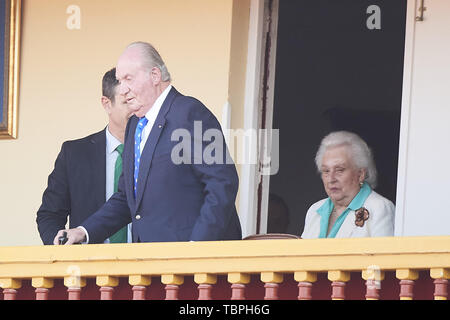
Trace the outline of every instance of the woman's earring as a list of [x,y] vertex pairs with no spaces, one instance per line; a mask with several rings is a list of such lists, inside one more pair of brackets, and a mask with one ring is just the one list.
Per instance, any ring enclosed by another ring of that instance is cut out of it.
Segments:
[[363,182],[359,182],[360,188],[362,188],[363,184]]

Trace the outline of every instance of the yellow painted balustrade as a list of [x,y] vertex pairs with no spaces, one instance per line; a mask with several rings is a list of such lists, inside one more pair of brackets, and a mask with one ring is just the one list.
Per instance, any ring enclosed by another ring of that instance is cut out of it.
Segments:
[[295,280],[301,283],[315,283],[317,273],[325,273],[334,284],[345,283],[350,280],[350,272],[358,272],[364,280],[383,280],[385,270],[395,272],[399,281],[412,281],[417,279],[417,271],[427,271],[431,279],[448,280],[450,265],[450,235],[442,237],[401,237],[346,239],[331,239],[243,240],[239,241],[117,244],[57,246],[0,247],[0,286],[4,289],[19,290],[21,281],[32,279],[34,287],[51,288],[53,284],[52,279],[63,279],[67,287],[79,285],[83,286],[85,278],[95,278],[97,285],[113,287],[118,285],[118,278],[127,277],[131,285],[143,286],[151,285],[151,276],[161,276],[162,282],[167,285],[182,285],[184,276],[195,276],[195,282],[201,286],[215,285],[217,275],[226,275],[229,283],[234,285],[245,284],[250,281],[249,275],[257,274],[263,282],[276,286],[283,281],[283,274],[294,274]]

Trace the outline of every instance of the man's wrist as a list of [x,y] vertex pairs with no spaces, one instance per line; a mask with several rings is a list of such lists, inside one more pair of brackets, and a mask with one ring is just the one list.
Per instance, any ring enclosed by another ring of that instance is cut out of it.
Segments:
[[89,235],[86,229],[82,226],[78,226],[77,229],[79,229],[83,231],[85,235],[84,239],[82,240],[81,244],[88,244],[89,242]]

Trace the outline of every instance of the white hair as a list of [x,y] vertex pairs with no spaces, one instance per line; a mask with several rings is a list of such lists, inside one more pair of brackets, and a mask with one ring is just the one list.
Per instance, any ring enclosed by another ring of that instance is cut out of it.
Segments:
[[144,60],[143,63],[150,69],[157,67],[161,72],[161,80],[165,82],[167,81],[171,81],[171,77],[169,72],[163,60],[158,52],[150,43],[137,41],[139,42],[134,42],[128,45],[127,48],[137,47],[142,50]]
[[377,172],[372,153],[366,142],[355,133],[344,131],[337,131],[329,134],[323,138],[320,145],[315,158],[315,162],[318,170],[321,171],[321,168],[323,156],[327,149],[334,147],[343,146],[347,147],[350,154],[350,158],[354,165],[359,169],[365,169],[366,171],[365,181],[374,189],[377,184]]

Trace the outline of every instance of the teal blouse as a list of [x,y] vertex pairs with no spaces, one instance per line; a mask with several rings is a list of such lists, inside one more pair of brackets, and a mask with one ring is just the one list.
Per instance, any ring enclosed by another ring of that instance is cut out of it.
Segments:
[[361,208],[372,191],[371,187],[365,182],[364,183],[359,192],[353,199],[349,205],[346,209],[337,219],[332,227],[328,236],[327,235],[328,225],[330,216],[333,209],[334,205],[329,197],[324,203],[316,212],[321,216],[320,225],[320,229],[319,238],[334,238],[345,220],[350,211],[357,210]]

